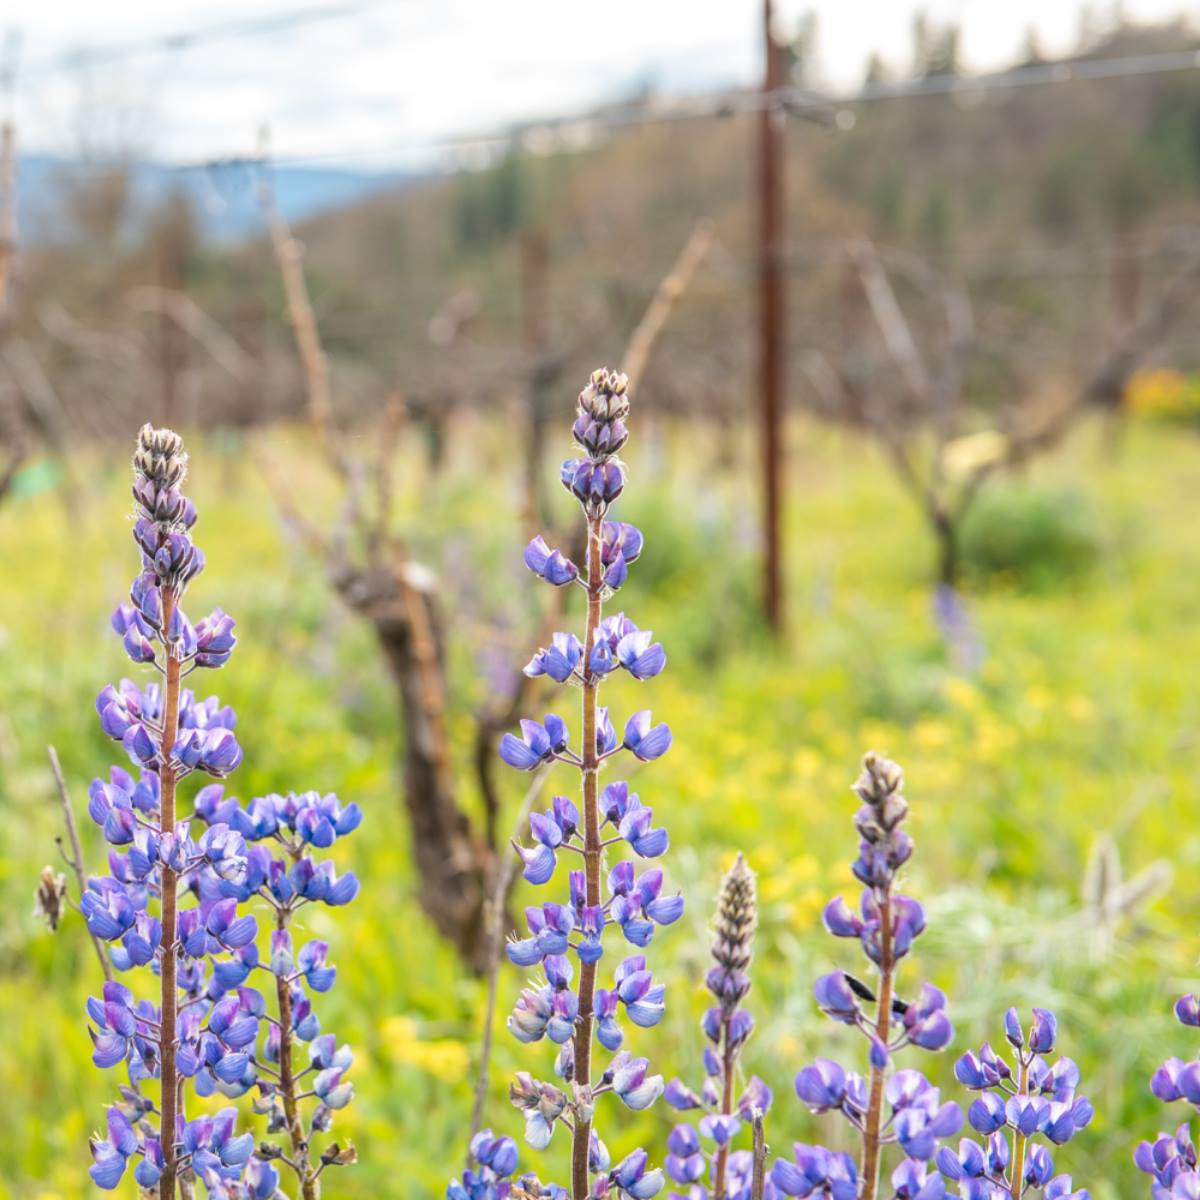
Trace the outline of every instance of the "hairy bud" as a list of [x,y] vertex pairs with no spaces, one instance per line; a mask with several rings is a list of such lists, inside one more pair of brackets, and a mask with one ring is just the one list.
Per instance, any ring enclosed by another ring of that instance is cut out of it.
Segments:
[[715,924],[715,938],[712,948],[712,954],[717,963],[728,971],[743,971],[750,965],[753,937],[757,924],[757,907],[755,877],[740,852],[733,866],[723,879],[719,892]]
[[172,488],[182,482],[186,474],[188,459],[181,436],[168,428],[156,429],[147,422],[139,432],[133,463],[135,472],[162,487]]
[[52,867],[48,865],[43,868],[35,894],[34,915],[43,918],[52,932],[56,931],[64,911],[66,891],[66,881],[64,873],[56,873]]

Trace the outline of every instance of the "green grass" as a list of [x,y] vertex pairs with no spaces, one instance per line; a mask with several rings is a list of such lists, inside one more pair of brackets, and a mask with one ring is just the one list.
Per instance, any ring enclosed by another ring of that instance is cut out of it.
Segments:
[[[644,526],[648,547],[621,601],[668,646],[669,670],[636,691],[677,733],[671,755],[636,778],[640,793],[672,829],[667,878],[689,896],[689,912],[650,951],[669,988],[667,1020],[628,1039],[668,1074],[695,1076],[706,924],[720,871],[740,847],[760,874],[763,916],[751,1004],[759,1023],[745,1061],[777,1090],[769,1136],[776,1146],[842,1133],[802,1111],[789,1086],[795,1069],[846,1040],[815,1014],[809,989],[816,974],[855,955],[819,932],[823,901],[849,886],[853,803],[848,791],[861,751],[875,747],[905,764],[918,848],[907,888],[927,902],[931,922],[901,986],[929,976],[950,993],[959,1051],[997,1034],[1003,1007],[1043,1003],[1059,1009],[1062,1048],[1078,1060],[1100,1116],[1058,1159],[1099,1200],[1142,1194],[1129,1154],[1135,1141],[1183,1119],[1152,1101],[1145,1080],[1165,1054],[1192,1055],[1192,1035],[1169,1018],[1174,995],[1196,984],[1199,849],[1195,755],[1200,723],[1200,523],[1192,519],[1200,446],[1175,432],[1137,427],[1115,461],[1087,428],[1027,483],[1045,496],[1077,496],[1102,531],[1090,569],[1026,586],[1009,573],[967,597],[988,654],[977,677],[955,675],[931,619],[927,582],[933,553],[918,519],[876,455],[805,426],[795,429],[789,454],[788,573],[790,636],[783,649],[770,645],[756,621],[752,452],[670,434],[661,464],[634,455],[623,516]],[[219,602],[238,618],[241,643],[228,669],[206,680],[238,709],[246,762],[230,783],[238,795],[314,786],[362,803],[368,821],[336,854],[364,883],[355,906],[311,918],[340,968],[337,988],[321,1003],[324,1025],[355,1045],[357,1098],[338,1131],[358,1144],[363,1162],[328,1179],[329,1197],[438,1197],[462,1155],[483,995],[419,914],[394,768],[403,742],[390,686],[367,629],[332,599],[315,565],[285,533],[245,449],[196,439],[192,482],[209,569],[195,587],[194,615]],[[44,746],[57,745],[81,816],[87,781],[117,759],[97,730],[91,703],[102,683],[130,672],[106,623],[133,567],[123,449],[78,458],[79,508],[69,515],[58,492],[31,490],[0,507],[0,1084],[8,1103],[0,1134],[0,1200],[70,1200],[89,1195],[86,1141],[116,1080],[91,1068],[82,1002],[97,986],[93,954],[75,915],[52,938],[31,914],[33,888],[60,826]],[[539,591],[522,572],[515,508],[521,474],[493,426],[460,430],[445,477],[407,461],[400,504],[411,543],[446,579],[455,684],[452,723],[464,796],[476,803],[466,754],[481,688],[474,662],[500,627],[515,659],[526,652]],[[1100,833],[1114,835],[1128,873],[1164,858],[1177,872],[1170,896],[1111,931],[1083,911],[1082,884],[1089,851]],[[303,438],[277,436],[274,448],[313,515],[331,520],[337,501]],[[550,1049],[522,1050],[500,1031],[488,1121],[515,1134],[520,1122],[504,1098],[507,1077],[520,1063],[549,1074]],[[615,1155],[646,1139],[662,1151],[667,1114],[601,1113]],[[563,1145],[524,1158],[561,1179]],[[616,714],[636,701],[629,680],[611,689]],[[506,967],[500,989],[507,1009],[522,974]],[[950,1088],[951,1055],[923,1062]],[[89,862],[102,865],[101,838],[83,829]],[[505,780],[515,807],[522,780]]]

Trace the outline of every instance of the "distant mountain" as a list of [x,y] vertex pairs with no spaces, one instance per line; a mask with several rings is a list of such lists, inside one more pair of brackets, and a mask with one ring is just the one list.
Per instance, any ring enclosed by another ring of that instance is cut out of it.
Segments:
[[[134,162],[128,166],[131,182],[130,222],[157,206],[166,196],[180,191],[188,197],[205,236],[217,241],[235,241],[260,231],[262,223],[252,171],[245,163],[234,162],[182,167],[150,162]],[[76,159],[37,153],[19,156],[17,184],[18,219],[23,237],[36,241],[57,241],[68,228],[65,204],[74,184],[84,184],[89,176],[122,170],[121,164]],[[276,203],[289,222],[295,222],[369,198],[376,193],[397,188],[414,181],[418,175],[401,172],[376,172],[284,165],[273,169]]]

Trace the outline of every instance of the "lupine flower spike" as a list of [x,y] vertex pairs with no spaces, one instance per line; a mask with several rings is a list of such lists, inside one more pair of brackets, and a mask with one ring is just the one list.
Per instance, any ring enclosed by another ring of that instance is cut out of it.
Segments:
[[[80,906],[92,934],[105,943],[117,972],[148,966],[159,978],[159,1003],[139,999],[120,981],[109,982],[86,1004],[97,1067],[126,1066],[129,1082],[107,1114],[107,1136],[93,1138],[91,1177],[100,1188],[114,1189],[130,1167],[143,1194],[173,1200],[202,1181],[210,1198],[268,1200],[279,1195],[279,1159],[294,1171],[302,1200],[316,1200],[323,1169],[354,1160],[353,1148],[331,1145],[313,1162],[311,1141],[351,1099],[350,1050],[320,1032],[309,994],[329,990],[335,975],[325,942],[309,941],[293,954],[290,926],[293,916],[308,903],[345,904],[357,894],[357,880],[310,856],[358,826],[358,807],[312,793],[254,799],[244,810],[215,783],[196,793],[193,818],[179,819],[178,784],[197,770],[221,780],[242,758],[232,709],[180,686],[185,675],[226,665],[236,644],[233,619],[219,609],[193,624],[181,608],[186,589],[203,568],[205,558],[190,536],[197,510],[181,491],[188,461],[178,434],[145,426],[134,457],[135,536],[142,566],[112,623],[132,661],[157,670],[161,680],[142,687],[127,680],[103,689],[97,703],[101,729],[127,751],[137,774],[116,766],[90,786],[89,813],[109,843],[108,875],[89,879]],[[287,1134],[288,1150],[238,1130],[235,1107],[187,1119],[184,1084],[189,1080],[198,1096],[240,1097],[255,1088],[255,1111],[268,1115],[268,1134]],[[258,918],[243,909],[257,899],[273,917],[269,960],[260,958]],[[251,983],[256,971],[270,978],[275,1010]],[[293,1061],[297,1039],[309,1043],[308,1064],[297,1073]],[[157,1080],[157,1103],[141,1088]]]
[[[1193,1200],[1200,1195],[1200,1167],[1188,1120],[1184,1120],[1173,1133],[1160,1132],[1154,1142],[1142,1141],[1134,1155],[1135,1165],[1152,1178],[1151,1193],[1155,1200]],[[1157,1099],[1168,1104],[1182,1100],[1194,1108],[1200,1108],[1200,1060],[1195,1059],[1185,1062],[1177,1057],[1170,1057],[1155,1071],[1150,1081],[1150,1089]],[[1189,993],[1180,997],[1173,1008],[1179,1023],[1189,1027],[1200,1027],[1200,995]]]
[[966,1088],[981,1093],[968,1110],[968,1122],[980,1136],[980,1143],[963,1138],[957,1152],[945,1146],[938,1150],[937,1164],[947,1179],[957,1181],[961,1197],[1013,1198],[1042,1191],[1047,1200],[1090,1200],[1087,1189],[1074,1190],[1070,1175],[1055,1175],[1051,1153],[1038,1139],[1061,1147],[1092,1121],[1093,1105],[1077,1091],[1081,1075],[1075,1063],[1064,1055],[1051,1065],[1046,1057],[1054,1052],[1058,1025],[1052,1012],[1035,1007],[1028,1032],[1022,1028],[1017,1010],[1010,1007],[1004,1018],[1005,1037],[1014,1055],[1012,1066],[986,1042],[979,1050],[966,1053],[956,1064],[955,1075]]
[[[662,1093],[665,1085],[646,1060],[623,1049],[622,1018],[639,1027],[656,1025],[664,1013],[664,987],[655,981],[643,952],[658,928],[679,919],[683,898],[666,893],[662,869],[638,861],[659,859],[668,847],[667,831],[624,781],[600,788],[600,770],[624,750],[643,763],[660,757],[671,745],[671,732],[644,710],[629,716],[620,735],[598,698],[602,682],[615,671],[624,670],[637,681],[659,674],[667,660],[663,648],[622,613],[604,618],[602,604],[626,582],[629,566],[642,554],[643,536],[634,526],[608,518],[609,507],[625,489],[625,467],[616,456],[627,439],[628,396],[625,376],[598,369],[580,395],[572,436],[584,455],[562,464],[561,482],[579,500],[587,523],[587,557],[582,569],[536,537],[524,557],[531,570],[554,586],[579,585],[588,597],[583,638],[560,632],[530,660],[526,672],[581,686],[582,738],[573,748],[565,720],[554,714],[521,722],[521,735],[506,734],[499,749],[505,763],[527,771],[552,762],[566,762],[582,774],[581,803],[557,795],[548,810],[530,818],[529,845],[518,846],[527,882],[539,885],[553,880],[562,856],[575,857],[580,869],[568,871],[565,898],[526,909],[528,936],[509,943],[508,956],[515,965],[541,972],[520,995],[507,1027],[523,1044],[547,1040],[560,1048],[555,1062],[556,1084],[521,1071],[509,1093],[525,1118],[525,1140],[538,1149],[547,1147],[561,1124],[572,1140],[569,1188],[565,1190],[527,1176],[511,1185],[511,1197],[648,1198],[663,1188],[663,1175],[639,1149],[614,1164],[593,1125],[597,1101],[609,1093],[631,1110],[646,1110]],[[609,968],[605,935],[617,929],[634,951]],[[605,849],[618,847],[634,856],[605,866]],[[592,1064],[597,1045],[611,1056],[604,1067]],[[465,1178],[449,1185],[452,1200],[467,1186]]]
[[[913,843],[901,827],[907,813],[902,771],[894,762],[869,753],[854,789],[861,803],[854,823],[860,837],[859,855],[851,868],[864,889],[857,913],[839,897],[826,906],[825,927],[836,937],[858,939],[875,977],[871,985],[839,969],[819,979],[813,988],[819,1008],[833,1020],[857,1028],[868,1043],[866,1076],[823,1057],[803,1069],[794,1080],[797,1094],[816,1114],[834,1110],[854,1128],[862,1149],[857,1162],[847,1153],[797,1143],[793,1158],[776,1160],[770,1178],[780,1195],[841,1200],[873,1200],[887,1194],[898,1200],[941,1200],[946,1187],[933,1163],[939,1140],[957,1133],[963,1121],[958,1104],[942,1101],[938,1090],[916,1069],[893,1070],[893,1056],[908,1046],[934,1052],[944,1049],[954,1037],[941,990],[925,982],[910,1001],[897,995],[897,969],[926,925],[921,904],[896,890],[898,872],[912,855]],[[881,1191],[881,1167],[885,1148],[895,1143],[904,1156],[891,1173],[891,1190]],[[963,1192],[964,1197],[992,1197],[989,1192]]]
[[[705,1080],[698,1093],[676,1078],[666,1087],[665,1099],[680,1111],[707,1110],[697,1125],[678,1124],[668,1139],[669,1156],[664,1164],[669,1177],[685,1191],[671,1194],[677,1200],[750,1200],[752,1179],[752,1151],[732,1148],[743,1128],[749,1129],[755,1115],[768,1112],[773,1093],[756,1075],[737,1091],[738,1059],[753,1029],[753,1018],[741,1005],[750,988],[749,969],[757,917],[755,878],[740,854],[723,881],[718,896],[712,956],[715,963],[706,976],[706,985],[717,1001],[706,1013],[701,1026],[709,1043],[704,1052]],[[765,1185],[766,1200],[776,1193],[769,1179]]]

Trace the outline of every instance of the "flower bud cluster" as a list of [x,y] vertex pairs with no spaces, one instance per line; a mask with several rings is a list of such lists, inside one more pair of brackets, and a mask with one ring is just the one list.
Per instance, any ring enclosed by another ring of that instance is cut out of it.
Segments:
[[580,502],[589,520],[603,516],[609,505],[619,497],[625,487],[625,467],[615,456],[628,439],[626,420],[629,413],[628,379],[622,374],[602,368],[595,371],[578,398],[578,413],[572,429],[574,440],[588,456],[564,461],[561,470],[561,482]]

